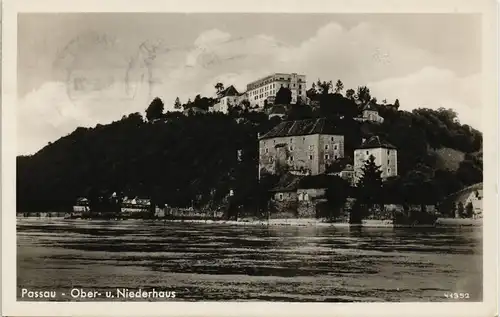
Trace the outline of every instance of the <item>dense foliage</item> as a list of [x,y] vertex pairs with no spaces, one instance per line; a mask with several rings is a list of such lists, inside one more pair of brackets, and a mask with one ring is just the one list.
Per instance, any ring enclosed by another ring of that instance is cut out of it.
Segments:
[[[273,184],[258,184],[258,133],[265,133],[280,121],[278,117],[269,118],[266,114],[249,111],[245,104],[231,108],[229,114],[212,113],[186,116],[179,112],[158,113],[164,104],[158,99],[151,104],[147,113],[148,119],[157,119],[147,123],[139,113],[130,114],[113,123],[92,128],[80,128],[43,148],[35,155],[17,157],[17,202],[19,211],[66,208],[71,206],[77,197],[88,195],[93,191],[117,192],[121,195],[151,197],[154,203],[175,206],[208,206],[212,208],[226,201],[229,190],[234,189],[233,203],[239,206],[254,206],[259,213],[265,213],[266,190]],[[383,195],[387,200],[420,203],[435,201],[468,185],[482,181],[482,133],[457,121],[456,113],[448,109],[433,110],[422,108],[411,112],[399,111],[394,104],[378,104],[366,87],[346,90],[346,97],[341,94],[344,88],[340,80],[335,84],[318,81],[317,87],[307,92],[313,106],[298,105],[287,107],[290,120],[322,116],[332,118],[345,134],[345,156],[352,156],[353,149],[361,143],[361,139],[378,134],[398,148],[398,176],[385,182]],[[436,149],[451,148],[466,154],[457,171],[438,168]],[[385,121],[381,124],[365,123],[353,119],[360,115],[365,100],[375,103]],[[182,108],[197,107],[207,110],[216,99],[198,96],[184,104]],[[181,109],[181,102],[177,99],[174,106]],[[224,85],[217,85],[216,89],[220,92]]]

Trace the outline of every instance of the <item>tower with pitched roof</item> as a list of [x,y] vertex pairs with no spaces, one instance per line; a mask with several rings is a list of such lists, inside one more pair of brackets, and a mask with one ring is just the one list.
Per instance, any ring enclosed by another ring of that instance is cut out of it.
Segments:
[[373,155],[375,159],[375,163],[380,169],[382,173],[381,174],[382,179],[399,175],[397,174],[397,148],[380,137],[378,136],[374,136],[361,143],[363,144],[354,150],[354,182],[357,183],[363,174],[362,168],[371,155]]

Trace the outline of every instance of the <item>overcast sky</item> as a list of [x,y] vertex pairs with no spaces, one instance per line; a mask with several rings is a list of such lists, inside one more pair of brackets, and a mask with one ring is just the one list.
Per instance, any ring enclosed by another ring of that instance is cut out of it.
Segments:
[[178,95],[183,103],[197,94],[214,95],[214,83],[219,81],[243,91],[247,82],[273,72],[298,72],[307,76],[309,87],[313,80],[342,80],[346,89],[366,84],[379,101],[386,99],[391,103],[398,97],[403,110],[425,107],[436,109],[440,107],[455,108],[461,121],[481,130],[480,76],[481,72],[481,23],[479,15],[437,14],[175,14],[170,13],[118,14],[20,14],[18,18],[18,144],[19,154],[34,153],[50,142],[70,133],[77,127],[108,123],[132,112],[144,112],[151,99],[157,96],[164,100],[168,111]]

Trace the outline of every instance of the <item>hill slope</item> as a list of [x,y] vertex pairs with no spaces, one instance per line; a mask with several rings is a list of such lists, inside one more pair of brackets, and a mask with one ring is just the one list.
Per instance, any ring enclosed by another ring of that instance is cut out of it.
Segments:
[[[279,118],[270,119],[264,114],[232,110],[229,115],[215,114],[187,116],[177,113],[166,113],[164,118],[154,123],[145,122],[140,114],[132,114],[108,125],[98,125],[94,128],[81,128],[47,146],[34,155],[17,157],[17,195],[18,211],[69,208],[78,196],[86,195],[93,190],[151,197],[154,202],[178,206],[218,204],[232,188],[244,204],[252,204],[258,192],[257,187],[258,147],[257,134],[266,132],[279,122]],[[352,150],[361,143],[361,138],[375,134],[383,136],[398,149],[398,172],[406,182],[415,182],[415,175],[424,175],[424,179],[432,179],[445,196],[468,185],[482,181],[482,156],[471,154],[482,148],[482,135],[477,131],[453,122],[453,113],[443,109],[437,110],[421,109],[411,112],[397,111],[393,105],[378,105],[380,114],[386,119],[382,124],[359,123],[351,118],[353,114],[359,113],[358,106],[351,100],[336,94],[334,98],[321,102],[318,109],[305,111],[292,107],[289,115],[294,118],[317,116],[330,117],[344,131],[346,156],[352,156]],[[443,160],[443,153],[451,153],[458,159],[449,160],[456,169],[445,171],[447,159]],[[459,152],[467,153],[457,167]]]

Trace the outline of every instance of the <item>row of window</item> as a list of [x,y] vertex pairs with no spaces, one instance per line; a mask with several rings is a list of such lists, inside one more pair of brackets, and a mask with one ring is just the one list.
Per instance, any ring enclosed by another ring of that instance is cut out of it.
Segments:
[[273,89],[271,92],[267,92],[259,95],[256,95],[254,98],[254,100],[262,99],[263,98],[267,98],[269,96],[274,96],[275,92]]
[[[324,157],[325,160],[329,160],[330,159],[330,155],[329,154],[325,154]],[[290,156],[289,159],[290,162],[293,162],[294,161],[294,157],[292,156]],[[313,155],[309,155],[309,160],[313,160],[314,156]],[[338,155],[334,155],[334,159],[337,159],[338,157]]]
[[[325,154],[324,157],[325,160],[329,160],[330,159],[330,155],[329,154]],[[295,157],[291,156],[288,158],[289,162],[293,162]],[[274,162],[274,158],[272,157],[269,158],[269,163],[273,163]],[[309,155],[309,160],[313,160],[314,156],[313,155]],[[335,160],[338,159],[338,155],[334,155],[334,158]]]
[[[325,150],[329,150],[330,146],[329,144],[325,144],[324,148]],[[289,151],[293,151],[294,149],[293,145],[289,145]],[[338,150],[338,145],[336,144],[334,144],[333,148],[334,150]],[[314,149],[314,145],[309,145],[309,150],[313,150]],[[265,148],[265,153],[269,153],[269,149],[267,148]]]
[[[255,90],[250,92],[250,96],[255,96],[269,91],[274,95],[276,92],[275,87],[276,89],[275,84],[272,84],[272,85],[260,88],[261,89]],[[301,95],[302,95],[302,85],[299,85],[299,90],[298,94]],[[287,83],[286,88],[290,88],[290,84],[288,84]],[[284,84],[281,84],[281,87],[284,87]],[[297,85],[293,84],[293,88],[294,87]]]
[[[260,83],[250,85],[249,87],[250,89],[254,89],[254,88],[270,84],[271,83],[274,81],[290,81],[291,79],[290,77],[284,78],[286,77],[275,77],[277,78],[272,78],[264,81]],[[300,78],[299,77],[296,81],[300,83],[305,82]],[[301,87],[301,85],[298,86]],[[274,83],[273,86],[274,88]]]
[[[302,201],[307,201],[309,200],[309,196],[306,192],[305,194],[301,193],[298,196],[298,200],[300,201],[304,200]],[[285,196],[281,193],[279,193],[278,196],[278,200],[282,201],[284,197]]]
[[[294,138],[290,138],[290,143],[294,143]],[[335,141],[335,139],[336,138],[332,137],[331,136],[330,141]],[[305,141],[306,137],[303,137],[302,140]],[[276,141],[277,140],[274,140],[274,144]]]
[[[325,144],[324,148],[325,150],[329,150],[330,146],[329,144]],[[314,149],[314,145],[309,145],[309,150],[313,150]],[[338,146],[336,143],[334,146],[334,150],[338,150]],[[293,151],[293,145],[290,145],[289,148],[290,151]]]

